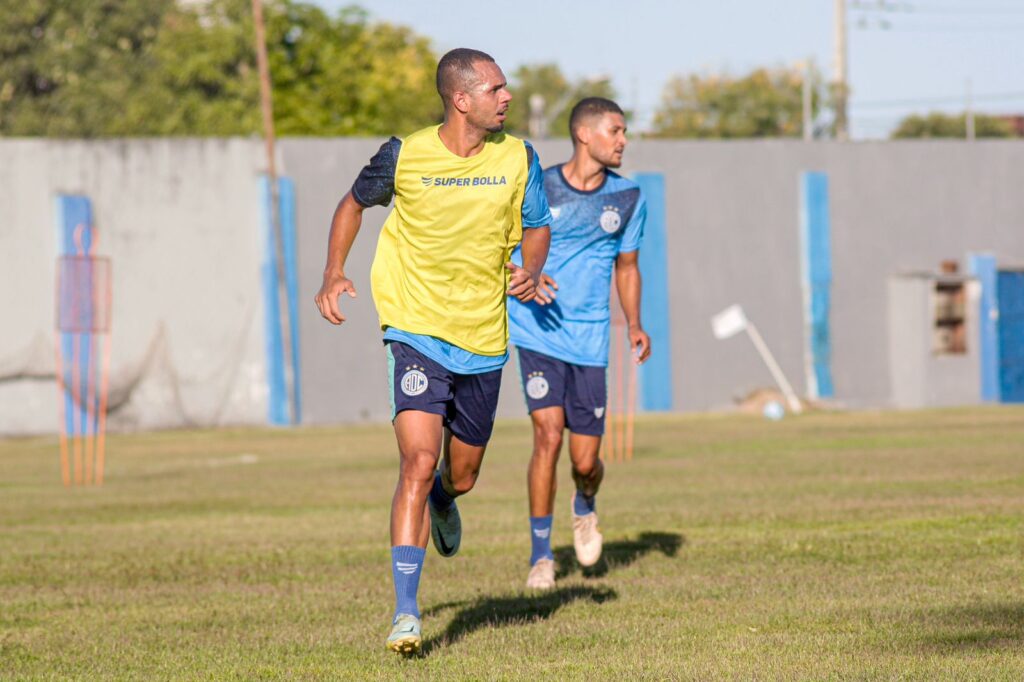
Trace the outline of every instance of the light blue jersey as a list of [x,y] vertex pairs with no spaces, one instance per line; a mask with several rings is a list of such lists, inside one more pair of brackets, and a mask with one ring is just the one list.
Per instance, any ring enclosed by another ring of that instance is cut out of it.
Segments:
[[[610,319],[610,289],[614,262],[619,254],[638,250],[642,240],[646,211],[646,204],[636,183],[609,170],[601,187],[590,191],[576,190],[566,181],[560,164],[544,171],[544,185],[553,218],[550,249],[544,272],[551,276],[559,286],[556,300],[547,306],[509,301],[510,339],[515,345],[573,364],[587,366],[607,367]],[[521,266],[521,254],[517,248],[511,259]]]

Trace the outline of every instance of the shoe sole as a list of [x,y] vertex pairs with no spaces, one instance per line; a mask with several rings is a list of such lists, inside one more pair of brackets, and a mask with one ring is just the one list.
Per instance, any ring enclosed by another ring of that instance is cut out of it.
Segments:
[[579,549],[574,546],[575,555],[577,560],[581,567],[589,568],[597,564],[600,560],[603,550],[603,540],[601,549],[599,549],[595,557],[590,561],[586,562],[581,558]]
[[393,641],[387,642],[387,648],[391,651],[404,656],[410,656],[419,655],[421,648],[421,637],[409,636]]

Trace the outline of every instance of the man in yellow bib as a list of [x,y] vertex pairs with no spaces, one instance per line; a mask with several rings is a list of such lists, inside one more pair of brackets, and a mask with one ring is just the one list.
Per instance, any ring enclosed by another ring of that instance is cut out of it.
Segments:
[[[501,132],[511,97],[502,71],[488,54],[460,47],[445,54],[438,64],[437,88],[445,107],[444,123],[386,142],[363,170],[334,213],[329,239],[327,263],[316,303],[322,315],[335,325],[345,320],[337,305],[340,294],[356,295],[354,285],[344,274],[345,261],[359,228],[365,207],[395,203],[381,231],[371,273],[372,287],[387,353],[393,421],[400,454],[400,470],[391,510],[392,569],[397,603],[387,648],[407,656],[421,651],[420,615],[416,597],[429,532],[440,555],[452,557],[461,545],[461,521],[454,499],[473,488],[493,426],[502,368],[508,357],[507,293],[523,302],[549,303],[548,290],[536,288],[547,255],[551,221],[539,159],[528,143]],[[511,253],[521,241],[522,267],[510,262]],[[442,449],[445,457],[435,472]]]

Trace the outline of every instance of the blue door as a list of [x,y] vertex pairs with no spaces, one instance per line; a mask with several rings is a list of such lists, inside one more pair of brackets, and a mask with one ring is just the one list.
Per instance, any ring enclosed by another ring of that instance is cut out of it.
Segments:
[[999,271],[997,281],[999,316],[999,366],[1000,398],[1002,402],[1024,402],[1024,271]]

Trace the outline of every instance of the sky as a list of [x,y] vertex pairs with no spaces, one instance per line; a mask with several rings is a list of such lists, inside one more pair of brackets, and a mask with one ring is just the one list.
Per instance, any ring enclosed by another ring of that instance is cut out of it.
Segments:
[[[430,38],[438,54],[454,47],[474,47],[492,54],[508,75],[520,64],[556,62],[570,78],[609,75],[621,104],[637,113],[632,128],[645,130],[658,106],[664,85],[673,74],[706,73],[743,74],[759,66],[789,67],[809,58],[830,78],[833,62],[833,0],[518,0],[512,4],[475,0],[313,0],[330,12],[354,3],[369,11],[371,19],[405,25]],[[905,114],[933,111],[963,112],[969,88],[977,111],[985,113],[1024,113],[1024,0],[848,0],[850,112],[853,139],[884,138]]]

